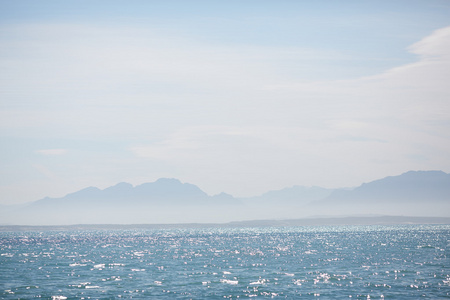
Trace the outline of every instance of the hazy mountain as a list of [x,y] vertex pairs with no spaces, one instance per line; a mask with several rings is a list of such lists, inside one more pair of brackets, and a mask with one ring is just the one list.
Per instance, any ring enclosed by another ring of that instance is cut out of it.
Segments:
[[441,171],[410,171],[398,176],[391,176],[364,184],[352,190],[336,190],[323,200],[316,201],[308,205],[307,209],[322,214],[353,214],[362,213],[385,214],[392,214],[424,216],[450,216],[450,175]]
[[[10,216],[2,216],[3,223],[18,224],[67,224],[90,223],[96,224],[105,223],[160,223],[191,222],[205,220],[214,221],[218,220],[223,221],[229,220],[229,214],[234,210],[226,208],[241,204],[239,200],[222,195],[216,196],[209,196],[196,186],[188,183],[182,183],[176,179],[161,178],[155,182],[142,184],[135,187],[128,183],[121,183],[103,190],[93,187],[89,187],[67,195],[61,198],[46,198],[36,201],[25,207],[14,211]],[[216,213],[219,207],[222,213]]]
[[236,221],[269,219],[273,220],[292,219],[316,215],[340,216],[361,215],[450,216],[450,175],[440,171],[411,171],[400,175],[389,177],[363,184],[352,190],[339,189],[335,190],[316,187],[306,187],[296,186],[266,193],[256,197],[238,199],[226,193],[210,196],[193,184],[183,183],[176,179],[163,178],[151,183],[145,183],[134,187],[128,183],[121,183],[102,190],[95,187],[89,187],[60,198],[44,198],[27,205],[6,207],[0,206],[0,224],[45,225],[84,224],[108,224],[207,223],[218,223]]
[[259,196],[240,199],[248,211],[251,211],[252,215],[257,218],[277,219],[296,218],[307,215],[304,209],[306,204],[323,199],[330,195],[335,190],[318,187],[293,186],[279,190],[270,191]]
[[[182,204],[187,201],[189,205],[203,203],[209,196],[193,184],[183,183],[176,179],[161,178],[155,182],[142,184],[135,187],[128,183],[120,183],[114,186],[101,190],[95,187],[89,187],[74,193],[69,194],[62,198],[59,198],[67,204],[73,201],[80,202],[78,201],[106,200],[111,203],[117,200],[132,202],[154,202],[168,204]],[[38,200],[34,205],[40,204],[43,200]],[[47,202],[51,198],[46,198]],[[123,202],[118,202],[118,204],[123,204]]]
[[259,196],[248,198],[241,199],[246,202],[257,201],[260,203],[264,203],[275,202],[275,201],[279,204],[287,204],[302,205],[318,200],[323,199],[330,195],[335,189],[328,189],[320,187],[314,187],[294,186],[292,187],[286,188],[279,190],[270,191]]

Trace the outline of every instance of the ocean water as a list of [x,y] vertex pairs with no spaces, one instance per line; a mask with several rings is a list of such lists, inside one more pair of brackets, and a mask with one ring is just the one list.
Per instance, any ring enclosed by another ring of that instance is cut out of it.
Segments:
[[404,225],[400,226],[316,226],[306,227],[181,229],[151,230],[55,231],[51,232],[0,232],[0,299],[132,299],[201,299],[248,298],[363,299],[383,299],[450,298],[450,225]]

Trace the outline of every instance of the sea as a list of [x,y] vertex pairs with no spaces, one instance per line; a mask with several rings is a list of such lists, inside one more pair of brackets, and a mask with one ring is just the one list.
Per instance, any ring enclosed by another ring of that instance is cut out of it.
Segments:
[[161,229],[0,232],[0,299],[6,299],[194,299],[282,298],[289,299],[431,299],[450,298],[450,225],[412,225],[374,226],[323,226],[224,228],[183,228]]

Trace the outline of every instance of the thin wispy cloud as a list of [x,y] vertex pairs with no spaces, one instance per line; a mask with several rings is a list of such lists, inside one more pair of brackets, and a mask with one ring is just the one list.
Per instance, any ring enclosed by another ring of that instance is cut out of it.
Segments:
[[42,150],[37,150],[36,152],[43,155],[61,155],[66,154],[68,150],[66,149],[40,149]]

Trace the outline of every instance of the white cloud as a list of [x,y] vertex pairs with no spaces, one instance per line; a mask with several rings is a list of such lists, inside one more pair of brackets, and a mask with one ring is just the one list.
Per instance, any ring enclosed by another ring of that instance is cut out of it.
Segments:
[[420,55],[417,62],[411,63],[388,70],[382,74],[350,80],[326,81],[320,81],[312,83],[301,83],[271,87],[275,90],[294,93],[315,99],[318,105],[331,107],[331,109],[324,108],[324,113],[346,119],[350,118],[376,122],[406,122],[413,126],[422,125],[424,121],[438,120],[448,120],[450,112],[449,98],[450,94],[450,62],[448,53],[450,53],[450,26],[436,31],[410,47],[411,51]]
[[435,31],[430,35],[424,38],[418,42],[414,44],[409,47],[409,51],[416,54],[420,55],[422,59],[433,60],[435,59],[441,61],[450,59],[450,52],[447,50],[450,49],[450,27],[445,27]]
[[40,149],[42,150],[37,150],[36,152],[43,155],[47,155],[51,156],[56,155],[62,155],[67,153],[69,151],[66,149]]

